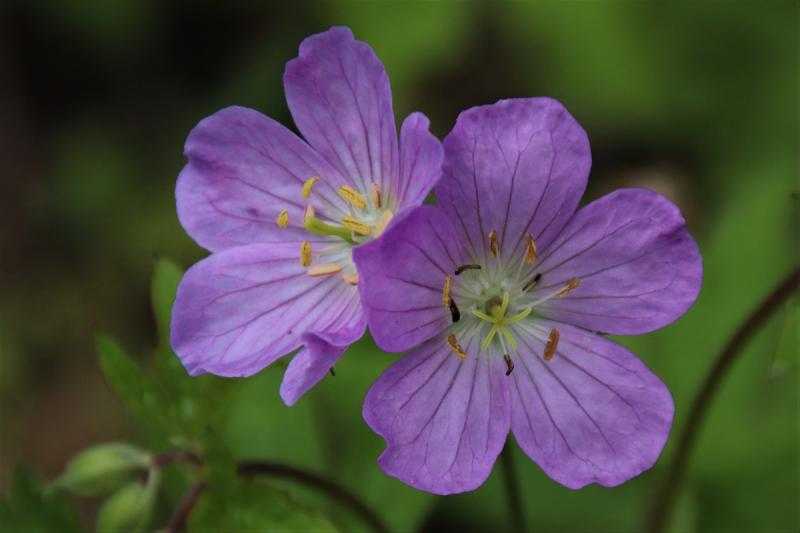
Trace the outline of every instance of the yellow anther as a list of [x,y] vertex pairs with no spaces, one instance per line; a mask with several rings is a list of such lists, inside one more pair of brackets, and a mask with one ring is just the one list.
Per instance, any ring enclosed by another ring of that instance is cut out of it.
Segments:
[[357,286],[359,281],[359,277],[357,273],[348,273],[343,275],[342,276],[342,281],[346,283],[353,286]]
[[369,195],[373,205],[377,209],[382,208],[382,200],[381,191],[377,184],[371,183],[369,191]]
[[532,264],[535,262],[537,255],[537,246],[531,234],[528,233],[526,236],[526,245],[525,262],[528,264]]
[[309,220],[314,218],[315,216],[315,208],[311,205],[309,204],[305,206],[303,216],[304,223]]
[[345,200],[358,208],[362,209],[366,207],[367,203],[365,198],[359,193],[350,187],[346,185],[342,185],[338,190],[339,195]]
[[353,217],[350,216],[346,216],[341,219],[341,223],[346,227],[352,231],[364,235],[369,235],[371,232],[371,228],[366,224],[360,221]]
[[313,176],[305,181],[302,187],[302,196],[307,199],[310,197],[312,189],[315,183],[319,180],[319,176]]
[[442,301],[444,307],[449,307],[451,302],[451,283],[452,279],[450,275],[446,275],[443,286]]
[[560,337],[560,333],[557,329],[553,328],[550,332],[545,348],[543,357],[545,361],[550,361],[555,355]]
[[580,280],[577,278],[573,278],[568,281],[566,285],[554,293],[553,297],[562,297],[578,287],[580,284]]
[[289,220],[288,209],[282,209],[279,213],[276,222],[279,228],[287,228]]
[[490,251],[493,257],[499,257],[499,247],[497,233],[494,229],[489,232],[489,237]]
[[458,342],[455,335],[450,334],[447,339],[447,342],[452,351],[463,361],[467,359],[467,355],[461,346]]
[[339,264],[335,263],[326,263],[312,266],[307,269],[308,275],[313,276],[320,276],[331,275],[341,271],[343,267]]
[[394,216],[392,211],[386,209],[382,214],[378,220],[375,225],[375,236],[377,237],[382,234],[385,229]]
[[307,241],[302,241],[301,246],[300,261],[302,266],[307,267],[311,264],[312,260],[312,248],[311,244]]

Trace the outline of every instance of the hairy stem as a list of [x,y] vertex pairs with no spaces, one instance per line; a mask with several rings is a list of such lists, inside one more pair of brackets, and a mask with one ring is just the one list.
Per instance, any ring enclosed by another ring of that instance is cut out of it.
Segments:
[[337,483],[312,472],[286,465],[264,461],[244,461],[237,464],[237,472],[244,476],[263,475],[282,478],[291,480],[326,493],[334,499],[347,506],[365,522],[375,533],[389,533],[387,528],[377,514],[364,503],[355,495]]
[[701,424],[716,392],[735,359],[747,342],[769,317],[773,315],[794,292],[800,282],[800,267],[795,267],[762,302],[739,327],[716,359],[693,403],[684,429],[678,442],[671,468],[662,484],[655,493],[649,509],[645,527],[645,531],[658,532],[663,531],[675,501],[679,489],[686,472],[691,452],[696,441]]
[[508,504],[512,527],[515,532],[525,532],[525,520],[519,484],[514,465],[512,444],[511,446],[510,438],[506,443],[500,457],[503,470],[506,498]]

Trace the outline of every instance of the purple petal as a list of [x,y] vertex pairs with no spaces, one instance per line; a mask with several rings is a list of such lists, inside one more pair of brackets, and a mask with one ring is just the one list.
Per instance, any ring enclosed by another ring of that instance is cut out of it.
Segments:
[[670,431],[674,409],[673,401],[666,386],[626,349],[600,336],[568,325],[544,322],[546,328],[555,327],[561,332],[556,355],[549,361],[543,361],[544,342],[532,337],[521,337],[519,347],[524,355],[515,357],[516,365],[511,377],[512,419],[512,432],[523,450],[553,479],[570,488],[576,489],[595,482],[605,486],[615,486],[652,467],[662,450]]
[[325,32],[306,38],[300,46],[299,56],[288,63],[283,77],[288,104],[298,128],[310,144],[364,193],[374,181],[385,192],[398,174],[397,136],[388,77],[382,64],[368,45],[354,39],[350,29],[335,27]]
[[442,146],[438,139],[429,131],[429,120],[421,113],[413,113],[405,119],[401,128],[400,141],[400,179],[397,185],[399,192],[398,197],[400,206],[415,206],[421,204],[428,194],[438,181],[441,175],[441,168],[444,155]]
[[600,198],[580,210],[549,250],[544,251],[537,271],[543,274],[537,296],[556,290],[572,278],[580,279],[580,286],[562,298],[553,299],[538,308],[554,319],[596,331],[626,335],[642,334],[662,327],[680,317],[694,302],[700,289],[702,278],[702,266],[698,248],[688,231],[678,208],[660,195],[644,189],[622,189]]
[[488,233],[493,230],[497,232],[503,257],[521,256],[525,248],[525,234],[530,232],[541,249],[555,238],[572,215],[584,191],[591,162],[589,144],[585,132],[560,103],[548,98],[502,100],[492,105],[475,107],[461,113],[454,128],[444,140],[445,160],[442,178],[435,189],[439,205],[456,222],[476,257],[488,255]]
[[384,350],[397,352],[407,350],[436,335],[453,321],[448,307],[444,306],[442,293],[446,275],[452,275],[456,267],[467,262],[454,228],[443,212],[432,206],[421,206],[406,212],[378,239],[354,249],[353,255],[360,277],[359,285],[362,301],[367,311],[369,327],[375,341]]
[[352,328],[363,320],[357,289],[341,281],[340,276],[310,277],[299,263],[299,246],[282,244],[255,244],[221,251],[199,262],[187,271],[179,286],[173,310],[171,329],[171,344],[190,374],[212,373],[223,376],[249,376],[259,371],[277,359],[297,348],[303,343],[302,335],[307,332],[331,332]]
[[[263,242],[298,242],[303,239],[312,240],[302,228],[303,198],[301,194],[303,183],[312,176],[326,176],[315,188],[316,207],[322,212],[337,213],[346,207],[334,188],[345,181],[328,163],[304,142],[287,129],[271,119],[253,110],[240,107],[228,107],[201,121],[192,131],[186,141],[185,154],[189,161],[178,178],[176,193],[178,216],[187,233],[202,246],[214,252],[239,245]],[[277,225],[277,216],[283,208],[289,211],[289,227],[281,230]]]
[[415,350],[386,370],[368,392],[363,409],[364,418],[371,428],[387,441],[387,448],[378,460],[385,472],[416,488],[439,494],[447,494],[473,490],[484,482],[504,444],[509,430],[509,391],[502,358],[489,358],[477,352],[479,340],[475,338],[464,346],[470,357],[465,361],[460,360],[440,337]]
[[312,388],[325,377],[349,346],[363,335],[365,328],[365,321],[361,320],[354,327],[332,333],[320,332],[307,333],[301,338],[305,345],[293,358],[286,370],[280,389],[281,396],[285,403],[290,406],[294,405],[298,399]]

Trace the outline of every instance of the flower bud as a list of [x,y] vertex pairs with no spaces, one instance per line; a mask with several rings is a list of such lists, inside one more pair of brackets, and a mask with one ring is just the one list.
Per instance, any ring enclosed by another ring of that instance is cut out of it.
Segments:
[[54,481],[54,486],[61,488],[80,496],[97,496],[106,494],[118,488],[135,477],[148,466],[150,459],[148,454],[130,445],[121,443],[110,443],[91,447],[81,452],[70,461],[62,475]]
[[133,533],[142,532],[146,530],[151,520],[156,500],[157,486],[159,482],[157,471],[153,470],[147,482],[133,481],[125,485],[114,493],[103,503],[98,512],[95,525],[96,531],[105,533],[116,532],[128,532]]

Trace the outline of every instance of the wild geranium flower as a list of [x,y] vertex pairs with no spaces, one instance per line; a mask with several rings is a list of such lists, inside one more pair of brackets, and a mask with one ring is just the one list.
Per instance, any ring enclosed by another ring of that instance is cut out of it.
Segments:
[[465,111],[445,141],[445,164],[435,192],[441,208],[423,206],[410,211],[377,241],[355,250],[371,332],[378,345],[388,351],[414,350],[382,374],[366,396],[363,413],[368,424],[388,442],[378,464],[388,473],[417,488],[441,494],[473,490],[486,479],[511,430],[524,452],[555,480],[572,489],[594,482],[607,486],[617,485],[653,466],[672,427],[673,403],[667,387],[627,350],[602,334],[642,334],[666,325],[684,313],[697,297],[701,281],[701,259],[678,208],[659,195],[645,189],[620,189],[575,211],[585,188],[590,165],[590,151],[586,133],[559,103],[546,97],[503,101]]
[[303,40],[298,57],[288,62],[283,81],[290,111],[305,141],[273,120],[253,110],[240,107],[228,107],[201,121],[189,135],[184,149],[188,160],[177,181],[177,215],[189,235],[214,254],[190,268],[180,284],[173,310],[171,342],[190,374],[212,373],[223,376],[249,376],[301,346],[288,367],[280,390],[285,403],[292,404],[323,377],[351,343],[362,336],[366,323],[358,292],[359,276],[351,257],[354,247],[379,237],[394,216],[406,207],[419,205],[441,175],[442,146],[429,132],[427,117],[413,112],[402,124],[399,143],[393,113],[389,80],[381,63],[367,44],[355,40],[349,28],[335,28]]

